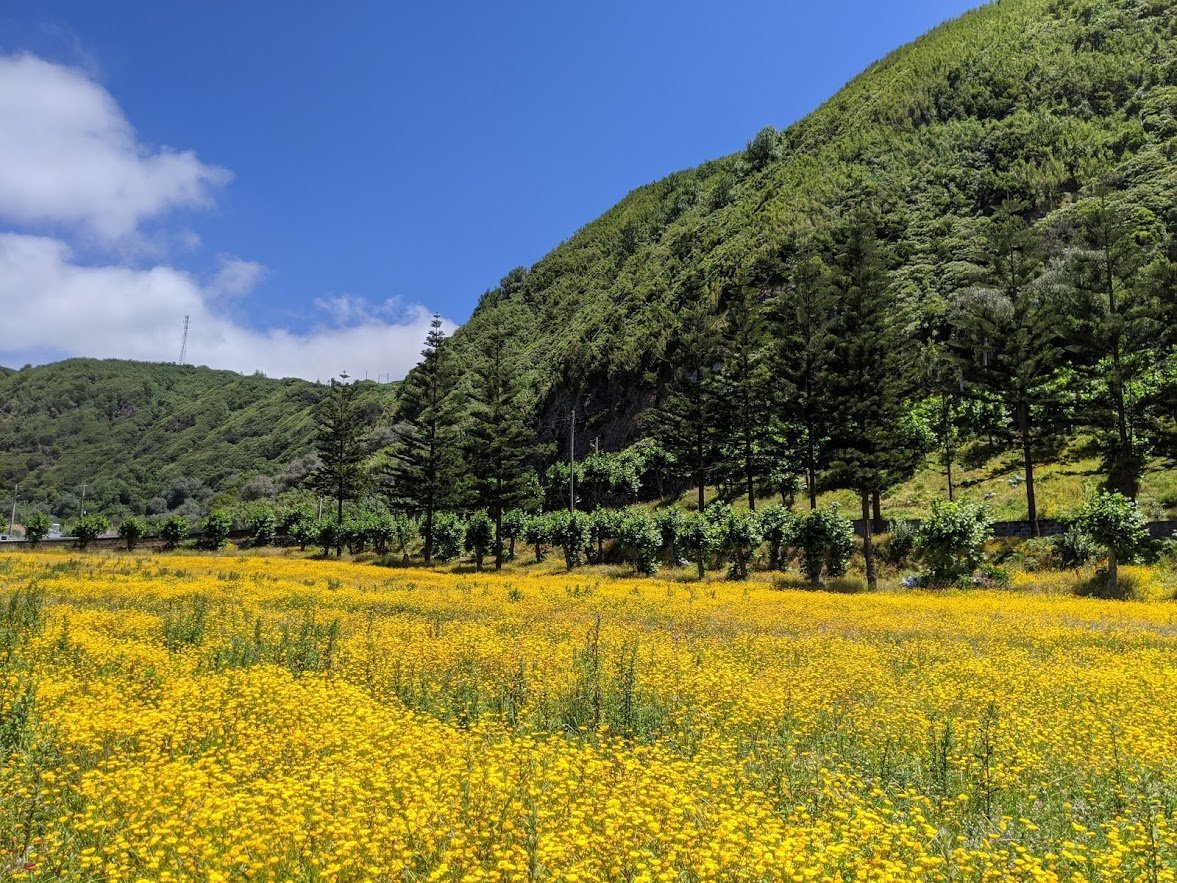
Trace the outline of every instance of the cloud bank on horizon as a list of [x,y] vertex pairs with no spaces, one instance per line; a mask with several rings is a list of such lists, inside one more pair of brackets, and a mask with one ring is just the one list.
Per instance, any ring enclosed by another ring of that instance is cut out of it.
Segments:
[[206,279],[162,261],[169,236],[194,247],[200,240],[190,231],[148,237],[143,228],[181,210],[213,208],[216,191],[231,182],[231,171],[204,162],[192,151],[142,145],[114,97],[83,71],[24,54],[0,57],[0,220],[6,225],[0,229],[0,365],[77,355],[165,361],[177,360],[183,316],[190,315],[189,361],[218,368],[324,380],[345,369],[354,376],[403,375],[416,362],[431,317],[428,309],[391,300],[376,305],[355,296],[326,296],[315,303],[319,311],[306,329],[250,327],[235,316],[228,302],[240,303],[269,272],[260,262],[220,254],[216,272]]

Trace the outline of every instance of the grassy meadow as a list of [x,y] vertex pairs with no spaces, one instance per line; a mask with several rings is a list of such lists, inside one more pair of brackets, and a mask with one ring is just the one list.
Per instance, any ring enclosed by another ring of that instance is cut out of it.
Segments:
[[1104,601],[1021,591],[833,593],[773,589],[768,583],[699,583],[552,573],[464,574],[277,557],[23,554],[0,556],[0,876],[26,880],[976,880],[1177,880],[1177,603]]

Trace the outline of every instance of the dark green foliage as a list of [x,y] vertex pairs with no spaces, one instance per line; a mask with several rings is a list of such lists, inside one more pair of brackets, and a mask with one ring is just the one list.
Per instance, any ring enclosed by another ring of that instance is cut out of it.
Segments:
[[768,543],[769,549],[768,566],[770,570],[778,570],[785,564],[785,552],[794,542],[798,520],[786,507],[777,505],[768,508],[760,514],[760,526],[763,538]]
[[466,520],[465,527],[464,547],[466,551],[472,553],[477,570],[482,571],[484,558],[487,551],[492,545],[494,540],[494,524],[484,512],[476,512]]
[[1131,556],[1141,548],[1148,536],[1143,518],[1134,501],[1117,492],[1103,492],[1090,499],[1073,522],[1074,528],[1085,534],[1108,552],[1108,567],[1106,587],[1107,596],[1114,598],[1119,596],[1118,573],[1118,562]]
[[422,353],[422,360],[401,386],[397,402],[394,425],[395,441],[389,453],[390,462],[385,474],[388,492],[398,505],[419,513],[425,564],[431,563],[434,545],[433,528],[435,513],[455,503],[460,496],[462,474],[459,429],[461,419],[457,389],[457,369],[446,342],[440,317],[435,314]]
[[1016,445],[1021,455],[1032,536],[1039,536],[1036,501],[1034,466],[1065,426],[1062,409],[1060,374],[1064,361],[1066,303],[1056,289],[1040,281],[1043,248],[1041,239],[1018,213],[1024,206],[1006,202],[980,229],[975,247],[978,263],[972,272],[978,283],[962,292],[953,304],[952,317],[955,327],[955,343],[970,394],[1000,404],[1010,423],[999,426],[1008,444]]
[[233,527],[232,517],[221,511],[212,511],[201,521],[199,545],[201,549],[216,550],[221,548],[227,543],[229,535]]
[[305,551],[307,545],[317,539],[317,528],[314,515],[308,510],[296,508],[284,512],[280,520],[280,532],[292,542],[298,544],[301,550]]
[[[171,483],[184,478],[196,487],[225,491],[243,476],[266,474],[284,488],[283,467],[311,453],[314,438],[312,412],[322,389],[298,378],[276,379],[197,367],[114,360],[73,359],[0,374],[0,488],[20,482],[23,499],[45,505],[61,522],[78,515],[77,498],[86,484],[86,509],[107,514],[161,515],[175,508],[163,502]],[[378,413],[392,397],[393,387],[363,381],[358,397],[366,414]],[[153,499],[164,508],[148,509]]]
[[334,549],[339,554],[345,542],[344,530],[341,524],[333,519],[329,518],[318,523],[315,532],[315,544],[321,547],[323,556],[329,556]]
[[462,551],[465,537],[465,526],[460,518],[450,513],[436,513],[434,524],[434,534],[435,556],[439,561],[447,562],[459,557]]
[[507,560],[514,560],[516,553],[515,549],[516,543],[523,535],[523,531],[528,519],[527,513],[520,509],[512,509],[504,513],[502,527],[503,537],[507,544]]
[[390,516],[386,515],[380,517],[379,529],[387,535],[389,544],[395,546],[401,553],[403,562],[408,564],[409,558],[408,547],[418,535],[420,522],[414,518],[403,513],[399,513]]
[[148,523],[143,519],[135,516],[131,516],[124,519],[120,524],[118,530],[118,535],[124,542],[128,551],[133,551],[137,544],[148,534]]
[[35,546],[48,535],[52,523],[50,518],[46,513],[36,512],[26,518],[24,524],[26,541],[31,545]]
[[877,235],[873,219],[859,212],[838,233],[831,284],[837,294],[838,318],[833,325],[834,345],[829,362],[825,393],[830,413],[827,480],[831,486],[851,489],[860,496],[862,517],[868,528],[864,532],[863,550],[868,587],[873,590],[877,582],[870,525],[870,501],[915,472],[924,452],[915,437],[910,401],[913,385],[913,343],[910,305],[889,286],[886,265],[888,257]]
[[762,270],[763,282],[770,290],[776,289],[778,293],[769,305],[775,350],[773,363],[778,383],[775,406],[781,423],[794,428],[797,442],[793,456],[797,469],[803,474],[811,510],[816,507],[819,472],[825,465],[824,449],[828,411],[824,396],[830,355],[833,348],[832,328],[836,304],[826,265],[811,244],[790,261],[774,258],[769,259]]
[[901,566],[909,559],[915,550],[919,529],[913,522],[905,520],[895,520],[890,523],[888,532],[885,537],[885,542],[880,545],[880,556],[888,563],[894,566]]
[[1052,550],[1060,565],[1065,568],[1078,568],[1093,562],[1099,553],[1099,547],[1093,538],[1086,533],[1073,526],[1052,538]]
[[110,527],[109,521],[105,516],[97,514],[89,514],[81,517],[74,522],[70,531],[76,541],[78,547],[82,549],[86,548],[88,544],[105,533]]
[[474,495],[479,507],[489,512],[495,524],[495,569],[501,568],[504,557],[502,519],[508,509],[536,504],[534,477],[530,464],[536,442],[531,420],[533,397],[527,370],[530,366],[525,348],[530,313],[520,308],[497,309],[473,352],[470,381],[470,412],[466,438],[466,458],[470,466]]
[[626,511],[620,525],[619,538],[622,546],[637,572],[650,577],[658,571],[658,553],[662,543],[662,535],[655,520],[643,509],[634,508]]
[[159,525],[158,532],[167,549],[174,549],[188,536],[190,529],[189,521],[181,515],[172,515],[162,520]]
[[549,515],[550,542],[562,547],[567,569],[571,570],[580,565],[583,552],[590,542],[590,534],[591,516],[578,512],[557,511]]
[[[911,314],[902,328],[921,342],[945,343],[954,306],[976,289],[1001,289],[989,234],[1004,203],[1046,248],[1028,256],[1026,282],[1062,291],[1070,286],[1053,270],[1072,249],[1092,250],[1075,219],[1106,192],[1110,206],[1145,210],[1159,221],[1162,234],[1139,241],[1139,286],[1154,298],[1171,287],[1172,194],[1177,184],[1173,150],[1172,72],[1177,65],[1173,4],[1001,0],[936,29],[871,66],[819,109],[783,133],[763,132],[745,150],[640,188],[538,262],[490,292],[453,341],[459,351],[475,349],[495,314],[511,304],[525,307],[534,318],[526,332],[537,370],[540,425],[546,431],[586,389],[595,391],[583,419],[616,450],[643,433],[659,439],[676,456],[683,483],[696,482],[716,458],[691,461],[698,437],[677,430],[684,425],[714,428],[714,421],[680,420],[692,373],[686,358],[703,319],[722,317],[727,308],[716,295],[749,284],[771,308],[782,397],[776,414],[792,427],[788,440],[805,461],[812,440],[814,468],[793,464],[818,482],[827,452],[820,380],[837,374],[822,363],[848,312],[831,310],[844,296],[846,220],[868,206],[887,259],[882,274],[886,294]],[[1017,416],[1005,403],[990,415],[995,441],[1021,449]],[[1032,458],[1051,455],[1042,406],[1033,404],[1030,417]],[[907,402],[911,406],[948,387],[930,382]],[[1142,408],[1166,401],[1161,385],[1140,398]],[[980,377],[966,377],[967,397],[982,394]],[[634,416],[652,403],[656,412],[635,426]],[[702,360],[701,379],[723,359]],[[1090,387],[1108,373],[1091,371],[1083,382]],[[878,365],[872,379],[888,377]]]
[[991,532],[992,520],[986,506],[966,501],[952,502],[942,500],[934,502],[931,516],[919,526],[916,545],[918,556],[928,569],[927,581],[929,585],[940,586],[950,585],[970,577],[983,560],[985,543]]
[[536,563],[542,562],[546,556],[546,548],[552,541],[552,519],[550,514],[537,514],[528,518],[524,525],[522,536],[524,541],[534,549],[534,559]]
[[655,518],[662,540],[662,551],[665,561],[672,566],[676,566],[682,563],[681,558],[682,548],[679,538],[686,517],[680,508],[672,508],[659,511]]
[[850,520],[841,515],[836,508],[825,508],[811,511],[803,518],[799,519],[795,541],[800,551],[802,571],[811,585],[819,587],[823,585],[822,578],[823,572],[830,577],[839,577],[843,575],[849,562],[854,544],[853,528]]
[[594,545],[593,563],[599,564],[604,562],[604,546],[607,541],[619,538],[622,524],[625,514],[623,510],[613,509],[598,509],[591,514],[589,527],[590,533],[590,542]]
[[689,306],[689,317],[681,338],[668,355],[670,377],[660,401],[643,416],[643,427],[672,458],[685,482],[696,487],[698,510],[704,507],[705,487],[711,477],[711,468],[717,452],[717,429],[720,407],[715,381],[715,366],[719,344],[712,304],[709,297],[692,293],[697,299]]
[[739,286],[728,299],[721,339],[722,365],[715,379],[717,432],[719,442],[718,463],[730,489],[729,496],[746,495],[750,509],[755,511],[758,487],[772,472],[775,464],[785,458],[784,431],[776,418],[774,402],[778,388],[770,358],[772,354],[767,324],[756,292],[748,286]]
[[253,545],[264,546],[273,544],[277,536],[278,530],[278,520],[273,510],[268,507],[262,506],[254,510],[250,517],[248,526],[251,533]]
[[720,525],[721,535],[721,547],[729,562],[729,578],[736,580],[747,579],[749,563],[754,553],[763,541],[763,529],[759,516],[754,512],[730,512]]
[[698,576],[700,580],[704,577],[707,563],[719,548],[721,539],[718,527],[705,513],[696,511],[687,516],[679,532],[679,541],[684,549],[692,556],[696,563]]
[[308,485],[318,492],[334,500],[336,504],[336,522],[343,523],[345,502],[360,498],[370,482],[365,460],[368,454],[362,412],[357,398],[358,388],[356,383],[347,383],[345,374],[341,380],[332,379],[328,393],[321,401],[315,411],[316,431],[316,449],[320,464],[307,478]]

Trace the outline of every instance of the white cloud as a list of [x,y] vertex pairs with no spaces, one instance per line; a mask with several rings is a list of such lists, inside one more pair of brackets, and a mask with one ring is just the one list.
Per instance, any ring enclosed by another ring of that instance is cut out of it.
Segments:
[[[215,312],[216,281],[206,289],[190,274],[165,265],[142,269],[119,266],[85,266],[76,262],[67,243],[48,237],[0,232],[0,364],[18,362],[10,355],[45,350],[81,355],[175,362],[179,353],[183,315],[191,315],[188,349],[189,362],[250,373],[259,369],[271,377],[291,376],[325,380],[346,369],[353,377],[401,376],[416,363],[432,315],[423,306],[402,308],[396,321],[381,320],[352,298],[352,315],[339,325],[300,332],[284,329],[252,329]],[[238,270],[238,279],[255,276],[258,270]]]
[[260,263],[222,254],[218,262],[219,266],[211,284],[211,293],[228,296],[238,296],[248,294],[268,273],[268,269]]
[[138,142],[134,130],[111,95],[82,71],[26,55],[0,56],[0,217],[24,225],[65,224],[85,232],[108,244],[134,238],[141,222],[180,207],[206,207],[212,204],[211,190],[232,178],[228,170],[201,162],[192,151],[150,148]]

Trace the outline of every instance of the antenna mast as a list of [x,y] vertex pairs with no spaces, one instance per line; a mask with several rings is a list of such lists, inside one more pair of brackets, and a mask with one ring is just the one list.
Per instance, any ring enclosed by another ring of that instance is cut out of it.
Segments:
[[182,342],[179,360],[179,365],[184,366],[186,359],[186,352],[190,319],[189,315],[184,315]]

